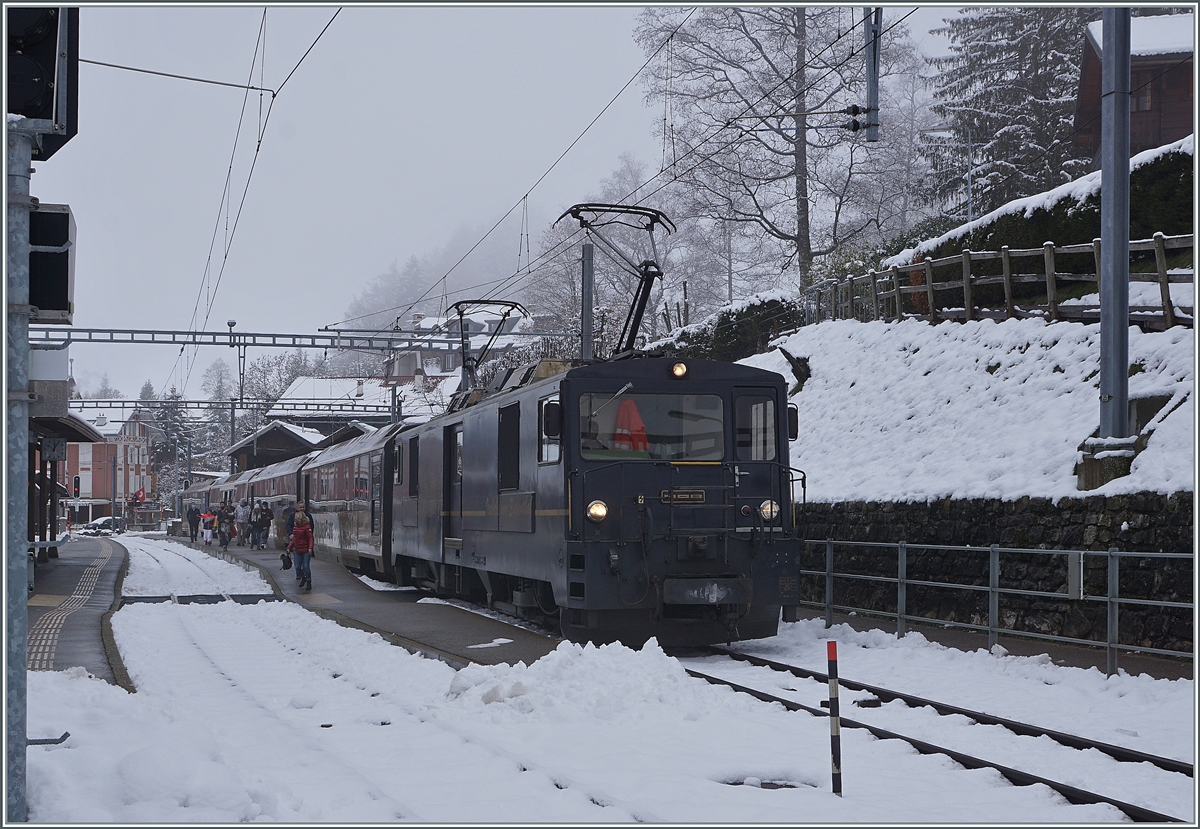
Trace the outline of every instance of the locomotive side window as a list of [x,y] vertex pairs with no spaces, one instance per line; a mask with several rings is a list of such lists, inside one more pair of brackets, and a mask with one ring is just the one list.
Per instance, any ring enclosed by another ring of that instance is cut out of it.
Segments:
[[419,448],[419,437],[415,436],[409,440],[409,476],[408,493],[410,497],[417,497],[418,493]]
[[581,457],[586,460],[624,460],[628,459],[718,461],[724,458],[723,400],[718,395],[682,394],[584,393],[579,399],[580,447]]
[[735,415],[736,455],[738,460],[749,461],[765,461],[774,460],[776,456],[776,444],[775,401],[772,397],[744,395],[736,397],[735,406]]
[[520,403],[515,403],[499,409],[498,428],[498,477],[500,490],[518,489],[520,477],[519,470],[519,437]]
[[547,404],[551,403],[558,404],[558,395],[547,398],[539,401],[539,435],[538,458],[539,463],[557,463],[561,456],[561,449],[560,436],[548,437],[545,432],[545,415]]
[[403,483],[403,442],[397,441],[394,451],[394,483],[398,485]]

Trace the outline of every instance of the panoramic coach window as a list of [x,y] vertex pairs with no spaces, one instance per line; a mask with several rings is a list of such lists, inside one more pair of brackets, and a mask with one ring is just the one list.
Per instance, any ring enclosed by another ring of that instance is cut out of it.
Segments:
[[520,407],[519,402],[499,409],[498,430],[498,468],[499,490],[518,489],[520,480],[519,469],[519,421]]
[[736,454],[738,460],[774,460],[776,443],[775,406],[773,398],[761,396],[738,396],[735,403],[736,423]]
[[556,395],[539,401],[539,435],[538,458],[539,463],[557,463],[561,456],[561,446],[559,437],[547,437],[544,432],[544,411],[547,403],[558,402],[558,396]]
[[417,497],[418,493],[419,446],[419,437],[414,436],[409,441],[409,474],[408,493],[410,497]]

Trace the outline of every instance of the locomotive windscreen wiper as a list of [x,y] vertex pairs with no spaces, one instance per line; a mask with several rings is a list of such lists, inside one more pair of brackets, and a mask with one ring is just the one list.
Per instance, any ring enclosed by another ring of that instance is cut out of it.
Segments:
[[589,414],[589,419],[592,418],[613,401],[633,387],[633,382],[628,382],[610,398]]

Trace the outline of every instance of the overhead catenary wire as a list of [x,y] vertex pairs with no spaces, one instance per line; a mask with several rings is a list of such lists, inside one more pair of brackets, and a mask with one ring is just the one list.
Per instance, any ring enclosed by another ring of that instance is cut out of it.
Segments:
[[[257,134],[254,154],[233,225],[229,232],[216,284],[209,293],[204,319],[200,331],[206,328],[228,259],[229,251],[242,214],[274,103],[277,97],[335,20],[342,10],[340,6],[334,13],[276,90],[272,92],[265,116],[261,116],[261,99],[260,104],[260,126]],[[244,98],[222,197],[222,206],[228,214],[227,198],[230,191],[233,164],[236,154],[250,89],[247,89]],[[255,64],[260,63],[260,77],[265,76],[265,68],[260,61],[260,48],[265,55],[265,35],[267,12],[265,8],[249,76],[252,80]],[[215,229],[204,274],[202,287],[189,326],[194,324],[198,315],[200,297],[208,283],[211,259],[217,233]],[[189,364],[183,383],[184,389],[190,380],[194,364],[194,358]],[[176,364],[185,352],[182,348]]]
[[[669,36],[604,106],[600,111],[584,128],[580,133],[526,191],[522,198],[517,200],[483,236],[418,298],[404,308],[399,316],[401,317],[429,295],[437,284],[445,279],[498,228],[503,221],[533,192],[583,138],[616,101],[641,74],[669,42]],[[332,324],[339,325],[372,316],[379,312],[370,313],[348,318]],[[677,32],[689,20],[697,9],[693,8],[675,30]]]

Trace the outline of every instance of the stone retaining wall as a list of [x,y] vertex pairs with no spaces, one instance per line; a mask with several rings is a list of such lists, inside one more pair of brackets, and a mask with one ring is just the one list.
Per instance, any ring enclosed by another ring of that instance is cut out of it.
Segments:
[[[1014,501],[983,499],[906,503],[850,502],[808,505],[804,515],[806,539],[835,539],[834,572],[897,577],[897,541],[908,543],[906,579],[987,587],[990,546],[1034,549],[1193,553],[1193,495],[1189,492],[1169,496],[1147,493],[1124,496],[1091,496],[1052,502],[1048,499],[1024,498]],[[1001,627],[1009,630],[1044,633],[1103,642],[1107,633],[1105,602],[1001,595]],[[1120,597],[1193,603],[1193,559],[1120,558]],[[1192,651],[1192,612],[1184,609],[1122,605],[1118,640],[1123,644]],[[909,585],[905,588],[907,615],[984,625],[988,624],[988,592]],[[1041,592],[1067,592],[1067,555],[1001,554],[1000,587]],[[835,605],[896,613],[896,584],[835,578]],[[1107,556],[1084,556],[1083,595],[1091,597],[1107,597]],[[826,589],[822,575],[801,577],[802,600],[823,603]],[[802,569],[824,571],[826,545],[815,544],[802,555]],[[891,548],[839,548],[837,542],[886,542]],[[920,544],[980,547],[978,552],[928,550]]]

